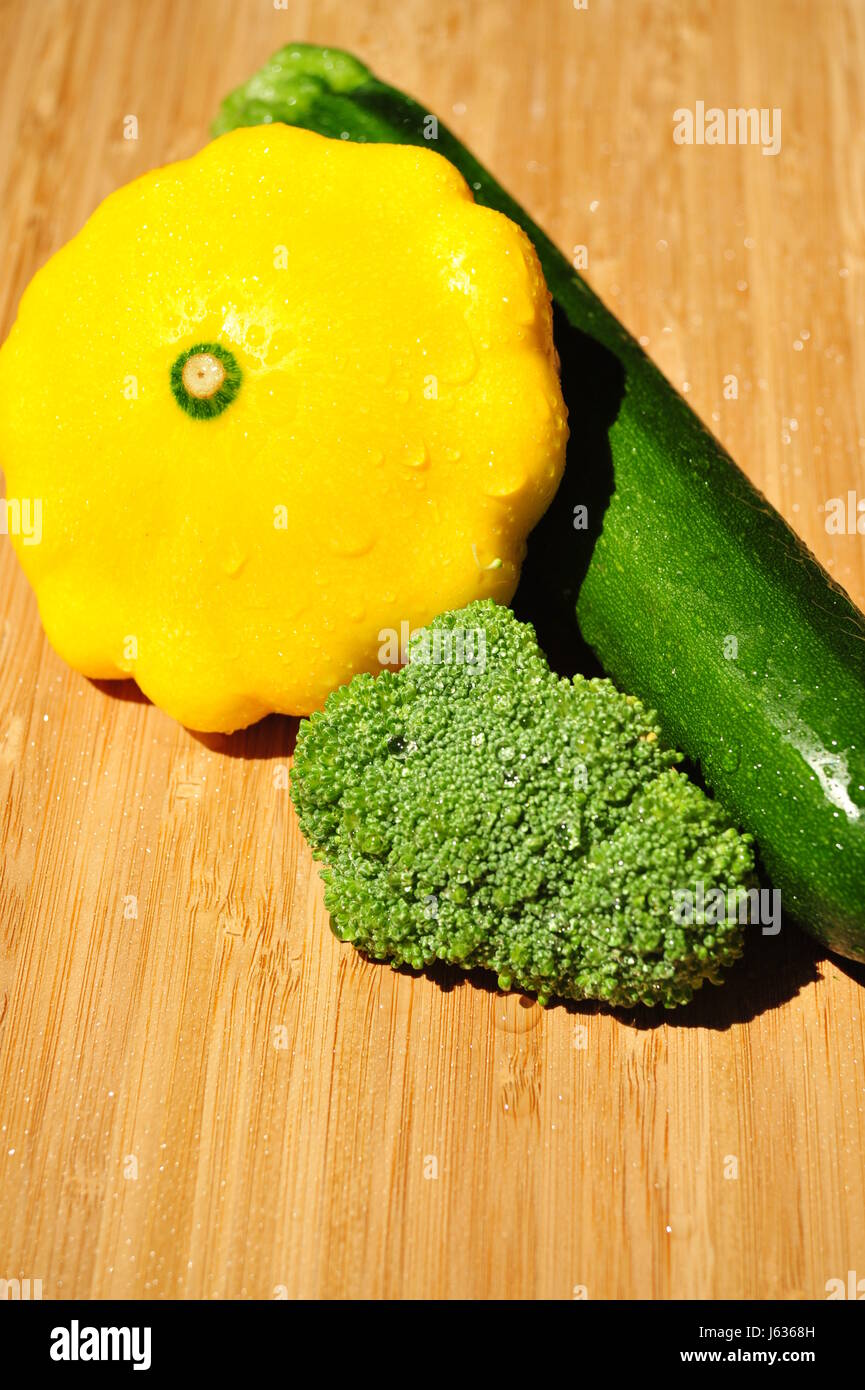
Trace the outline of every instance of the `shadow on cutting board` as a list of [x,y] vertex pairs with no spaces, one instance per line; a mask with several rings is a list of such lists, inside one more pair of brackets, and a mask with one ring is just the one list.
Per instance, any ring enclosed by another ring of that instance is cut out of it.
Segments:
[[224,756],[254,761],[287,760],[293,757],[299,725],[299,718],[275,714],[270,714],[255,724],[231,734],[188,731],[193,738],[211,751]]
[[[186,729],[187,734],[212,752],[228,757],[254,761],[287,760],[293,756],[299,723],[298,718],[272,714],[251,725],[232,734],[209,733]],[[88,678],[91,685],[105,695],[120,701],[148,705],[152,703],[132,679],[108,680]]]
[[[800,991],[822,978],[818,963],[827,956],[822,947],[791,924],[784,924],[778,937],[764,938],[757,928],[748,928],[744,955],[727,973],[722,986],[703,985],[690,1004],[670,1010],[642,1006],[632,1009],[615,1009],[598,1001],[553,1000],[545,1011],[553,1015],[561,1011],[579,1017],[607,1015],[626,1027],[643,1031],[665,1026],[723,1031],[749,1021],[795,998]],[[470,988],[506,997],[498,988],[494,973],[479,969],[465,972],[454,966],[437,964],[421,972],[402,966],[395,973],[412,977],[424,976],[446,993],[459,988]],[[834,963],[865,984],[865,967],[832,955]],[[524,1008],[538,1008],[534,996],[514,993]],[[369,960],[370,965],[388,970],[388,965]]]
[[[553,502],[528,539],[527,552],[512,607],[519,620],[531,623],[553,671],[568,678],[578,672],[590,677],[604,674],[599,662],[582,637],[576,618],[576,603],[613,490],[614,472],[608,433],[618,414],[625,388],[624,370],[616,356],[592,338],[573,328],[554,303],[554,336],[561,363],[562,390],[569,416],[570,433],[564,476]],[[575,529],[575,507],[586,507],[587,529]]]

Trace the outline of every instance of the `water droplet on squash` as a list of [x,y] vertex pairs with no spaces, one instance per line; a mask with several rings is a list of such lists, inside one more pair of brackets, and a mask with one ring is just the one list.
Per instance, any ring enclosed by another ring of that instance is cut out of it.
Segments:
[[423,440],[415,440],[406,442],[402,449],[401,460],[406,466],[414,470],[426,469],[430,463],[428,448]]
[[222,558],[222,567],[225,574],[230,577],[234,577],[239,573],[246,561],[247,557],[235,539],[231,539],[227,545]]
[[335,554],[347,557],[358,557],[370,552],[374,546],[375,538],[370,529],[352,520],[347,520],[344,524],[335,526],[330,537],[330,545]]
[[501,498],[516,494],[524,485],[526,480],[525,468],[517,457],[504,458],[492,452],[488,461],[485,478],[482,489],[486,496]]

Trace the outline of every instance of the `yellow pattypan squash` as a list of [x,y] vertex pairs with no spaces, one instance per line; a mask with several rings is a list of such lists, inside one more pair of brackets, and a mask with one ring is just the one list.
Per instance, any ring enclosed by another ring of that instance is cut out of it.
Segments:
[[22,298],[18,320],[0,354],[0,457],[9,496],[40,508],[41,537],[13,536],[51,643],[72,666],[92,678],[133,678],[155,703],[193,729],[231,731],[274,711],[308,714],[353,673],[394,660],[389,634],[423,625],[439,612],[485,595],[506,603],[515,589],[527,534],[548,506],[562,474],[567,427],[552,336],[549,297],[533,247],[505,216],[477,206],[458,171],[425,149],[348,143],[280,125],[233,131],[188,160],[150,173],[106,198],[77,237],[42,268]]

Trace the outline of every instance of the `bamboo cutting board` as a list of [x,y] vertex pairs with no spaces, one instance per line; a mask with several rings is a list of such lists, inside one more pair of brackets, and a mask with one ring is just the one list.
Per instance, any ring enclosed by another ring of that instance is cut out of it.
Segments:
[[[317,877],[295,824],[285,783],[295,728],[277,717],[233,738],[194,738],[125,686],[96,686],[66,669],[43,641],[34,601],[5,540],[0,545],[0,818],[0,1278],[42,1279],[44,1297],[251,1298],[296,1297],[825,1297],[826,1280],[865,1274],[865,970],[830,959],[790,926],[775,940],[755,936],[729,983],[672,1017],[539,1006],[447,972],[417,977],[365,962],[330,936]],[[855,0],[734,0],[723,6],[671,0],[542,0],[325,3],[300,0],[10,0],[0,5],[0,206],[3,220],[0,325],[5,336],[28,278],[117,184],[201,146],[219,99],[282,43],[296,38],[347,46],[450,123],[566,249],[587,247],[587,277],[856,600],[865,604],[865,540],[825,531],[826,500],[865,487],[865,88],[865,8]],[[674,145],[672,112],[697,103],[782,109],[782,152]],[[128,115],[138,118],[138,140],[123,139]]]

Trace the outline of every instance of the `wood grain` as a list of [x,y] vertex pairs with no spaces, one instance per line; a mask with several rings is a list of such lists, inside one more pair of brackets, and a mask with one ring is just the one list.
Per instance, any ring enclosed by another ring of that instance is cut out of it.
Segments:
[[[42,639],[35,602],[5,541],[0,549],[0,784],[3,854],[0,894],[0,1277],[42,1278],[45,1297],[574,1297],[674,1297],[823,1298],[827,1279],[865,1271],[865,1043],[862,970],[827,959],[790,927],[775,941],[756,938],[730,982],[671,1019],[538,1006],[445,973],[417,978],[366,963],[330,936],[319,887],[284,788],[294,729],[278,718],[230,739],[196,739],[124,687],[97,687],[66,669]],[[3,220],[0,320],[5,334],[27,280],[115,185],[202,145],[218,100],[283,42],[300,37],[349,47],[450,122],[565,248],[588,246],[590,280],[855,599],[865,603],[864,540],[825,532],[825,500],[865,486],[865,87],[865,9],[855,1],[592,1],[580,12],[566,0],[422,3],[199,0],[8,1],[0,6],[0,204]],[[697,102],[782,108],[783,151],[674,146],[672,112]],[[122,139],[127,114],[139,117],[139,140]],[[739,378],[738,400],[722,394],[728,373]]]

